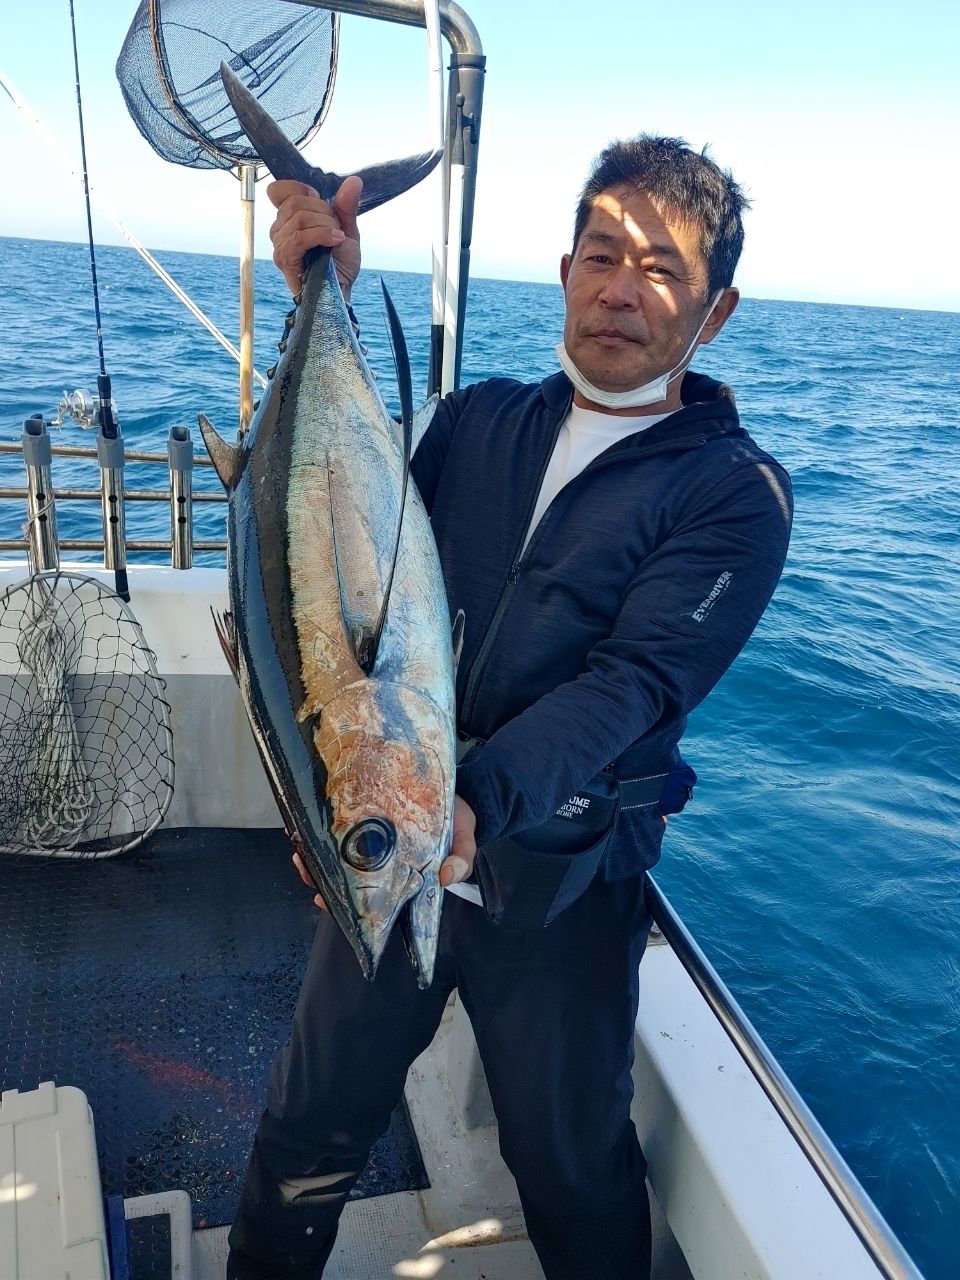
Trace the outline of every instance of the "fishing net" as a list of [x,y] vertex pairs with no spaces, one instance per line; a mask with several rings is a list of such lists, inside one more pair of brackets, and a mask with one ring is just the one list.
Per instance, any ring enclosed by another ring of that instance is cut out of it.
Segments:
[[295,144],[304,143],[322,123],[331,97],[337,62],[338,14],[276,0],[249,0],[213,3],[206,0],[141,0],[115,67],[127,108],[144,137],[164,159],[193,168],[233,168],[238,164],[259,164],[259,158],[238,123],[221,82],[219,64],[225,60]]
[[169,710],[154,658],[129,607],[97,579],[56,571],[37,574],[0,594],[0,852],[79,858],[112,856],[132,848],[159,826],[173,794],[173,754]]

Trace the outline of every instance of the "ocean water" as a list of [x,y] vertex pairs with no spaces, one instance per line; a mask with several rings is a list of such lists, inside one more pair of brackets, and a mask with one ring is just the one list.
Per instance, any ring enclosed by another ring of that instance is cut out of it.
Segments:
[[[722,335],[695,364],[733,384],[747,429],[792,471],[797,511],[790,557],[776,597],[745,652],[691,720],[685,751],[701,778],[694,803],[670,825],[657,878],[821,1122],[930,1280],[960,1275],[960,544],[960,315],[746,299]],[[129,249],[98,250],[107,361],[128,447],[162,448],[171,424],[194,425],[200,409],[230,436],[236,421],[236,367]],[[82,246],[0,239],[0,440],[18,440],[25,415],[52,412],[63,389],[94,388],[97,362],[86,250]],[[464,382],[502,372],[532,379],[551,371],[563,311],[558,287],[475,279],[470,286]],[[197,302],[230,334],[236,333],[237,265],[226,258],[171,253],[157,255]],[[404,321],[418,388],[425,386],[429,284],[427,277],[387,272],[385,278]],[[258,368],[272,363],[288,299],[271,265],[258,263]],[[353,299],[389,400],[393,388],[376,274],[364,271]],[[129,536],[166,536],[166,515],[137,505],[128,511]],[[197,536],[221,536],[224,508],[201,507]],[[2,503],[0,536],[16,537],[24,516],[18,506]],[[93,485],[91,473],[57,462],[56,484]],[[19,459],[0,458],[0,484],[23,483]],[[156,475],[130,467],[128,485],[155,485]],[[64,443],[94,443],[74,427],[64,429]],[[82,528],[92,536],[100,516],[89,510]],[[196,485],[218,490],[209,472]]]

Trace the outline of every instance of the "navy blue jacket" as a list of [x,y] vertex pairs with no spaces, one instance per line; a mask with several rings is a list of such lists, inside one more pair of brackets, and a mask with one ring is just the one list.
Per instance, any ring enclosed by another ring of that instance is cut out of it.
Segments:
[[[499,377],[453,393],[444,399],[414,458],[413,475],[432,519],[452,615],[462,608],[467,622],[456,687],[460,732],[485,741],[458,769],[457,789],[476,812],[478,845],[538,825],[607,765],[622,779],[663,772],[676,762],[688,714],[715,685],[749,638],[777,585],[785,557],[793,509],[787,473],[741,427],[730,388],[689,372],[682,385],[684,409],[607,449],[553,499],[521,557],[520,551],[553,447],[570,406],[573,388],[563,373],[531,386]],[[620,814],[604,872],[611,879],[635,873],[657,860],[663,827],[654,809]]]

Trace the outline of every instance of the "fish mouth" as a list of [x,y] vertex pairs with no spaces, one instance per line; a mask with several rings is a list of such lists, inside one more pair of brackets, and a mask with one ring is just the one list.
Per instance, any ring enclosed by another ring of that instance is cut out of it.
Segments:
[[404,941],[408,956],[416,974],[418,985],[422,990],[428,988],[433,980],[444,895],[437,870],[431,867],[425,874],[423,887],[410,901],[401,919]]
[[395,923],[408,904],[413,904],[424,889],[424,876],[415,869],[411,869],[402,891],[396,894],[388,884],[376,883],[366,884],[351,875],[351,913],[354,918],[356,944],[355,949],[365,977],[372,981],[375,976]]
[[399,893],[392,888],[391,881],[378,878],[376,872],[355,869],[342,859],[338,845],[334,843],[319,853],[314,846],[301,842],[298,847],[307,869],[324,898],[328,908],[355,954],[365,978],[371,982],[374,978],[392,929],[402,908],[420,890],[424,877],[417,870],[411,869]]

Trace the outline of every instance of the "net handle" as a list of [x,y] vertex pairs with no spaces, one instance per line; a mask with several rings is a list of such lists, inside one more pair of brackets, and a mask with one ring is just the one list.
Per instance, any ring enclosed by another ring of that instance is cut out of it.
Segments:
[[240,310],[239,423],[241,435],[248,431],[253,412],[254,299],[254,242],[256,165],[242,163],[237,169],[241,192],[242,230],[240,261]]
[[[442,344],[446,266],[447,210],[447,173],[445,165],[441,165],[431,181],[437,188],[432,255],[432,330],[438,351]],[[445,102],[440,13],[439,0],[425,0],[424,11],[427,40],[427,51],[430,86],[429,93],[430,132],[436,140],[436,145],[443,149],[445,142]]]
[[[239,428],[242,435],[248,431],[253,412],[254,284],[254,265],[255,188],[257,165],[249,163],[239,163],[235,171],[240,182],[241,224],[239,321]],[[235,162],[235,158],[215,145],[183,107],[173,87],[162,31],[160,0],[150,0],[150,32],[154,58],[160,84],[169,107],[191,137],[207,152],[219,158]]]

